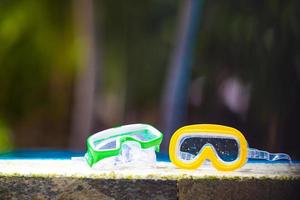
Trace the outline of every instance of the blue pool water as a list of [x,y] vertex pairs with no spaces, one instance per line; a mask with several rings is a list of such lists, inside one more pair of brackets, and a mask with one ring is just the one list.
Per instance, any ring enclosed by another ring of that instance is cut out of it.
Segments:
[[[56,159],[60,160],[71,159],[71,157],[73,157],[84,156],[84,152],[73,151],[59,150],[18,150],[4,153],[0,153],[0,160],[11,159]],[[162,161],[169,162],[170,160],[168,154],[164,153],[157,153],[157,159],[158,161]],[[250,159],[249,158],[248,163],[288,163],[285,161],[281,161],[271,162],[263,160],[258,160]],[[293,163],[300,163],[300,161],[293,161]]]

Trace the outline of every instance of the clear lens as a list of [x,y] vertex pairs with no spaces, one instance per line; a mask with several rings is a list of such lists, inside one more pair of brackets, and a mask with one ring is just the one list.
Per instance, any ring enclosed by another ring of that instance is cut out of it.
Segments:
[[219,158],[225,162],[230,162],[235,160],[238,158],[239,150],[239,145],[237,141],[233,138],[221,137],[216,137],[208,135],[200,135],[196,136],[187,136],[183,137],[180,141],[180,159],[185,160],[192,160],[201,153],[201,151],[205,146],[209,146],[213,147]]
[[124,134],[116,135],[114,137],[106,139],[96,140],[94,143],[95,149],[98,150],[111,150],[116,148],[117,142],[116,140],[118,140],[123,137],[128,136],[126,137],[131,137],[139,141],[149,141],[155,139],[157,136],[154,134],[146,130],[144,131],[138,131]]
[[95,144],[95,149],[98,150],[111,150],[116,148],[116,138],[111,138],[111,139],[96,141],[95,140],[94,146]]
[[154,134],[146,130],[144,131],[134,132],[130,134],[129,135],[129,136],[141,141],[149,141],[154,139],[157,138],[157,135]]

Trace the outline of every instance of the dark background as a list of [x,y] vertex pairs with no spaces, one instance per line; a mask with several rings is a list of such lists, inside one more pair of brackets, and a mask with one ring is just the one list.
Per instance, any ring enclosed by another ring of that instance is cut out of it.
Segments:
[[85,139],[89,134],[117,125],[132,123],[150,123],[164,133],[166,138],[162,151],[167,152],[168,140],[173,132],[182,125],[197,123],[217,123],[235,127],[245,134],[250,146],[274,152],[284,152],[290,154],[293,159],[300,159],[299,134],[300,90],[300,3],[296,0],[252,0],[204,1],[188,0],[184,1],[158,0],[97,1],[87,0],[70,1],[50,0],[0,0],[0,151],[4,152],[16,149],[62,149],[85,150]]

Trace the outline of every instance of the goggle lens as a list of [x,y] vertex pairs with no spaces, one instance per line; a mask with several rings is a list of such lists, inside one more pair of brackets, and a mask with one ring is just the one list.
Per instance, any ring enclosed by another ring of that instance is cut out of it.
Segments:
[[181,160],[183,160],[187,161],[196,159],[197,157],[206,146],[209,146],[213,148],[213,149],[221,160],[225,162],[230,162],[234,161],[238,158],[239,154],[239,145],[237,141],[233,138],[227,137],[216,137],[201,135],[196,135],[192,136],[185,136],[181,138],[180,143],[179,149],[180,149],[179,155]]
[[106,139],[96,140],[94,143],[95,149],[98,150],[109,150],[116,149],[117,144],[117,140],[120,140],[123,136],[126,137],[130,137],[136,140],[144,142],[150,141],[158,137],[158,136],[154,134],[147,130],[143,130],[145,131],[137,131],[129,133],[124,134],[120,134],[113,137],[114,138]]
[[116,148],[116,138],[111,138],[113,139],[105,140],[95,141],[94,143],[96,151],[97,150],[111,150]]
[[130,133],[130,137],[134,137],[132,138],[142,141],[149,141],[154,139],[157,138],[157,135],[154,134],[147,130],[142,131],[136,132],[135,132],[131,134]]

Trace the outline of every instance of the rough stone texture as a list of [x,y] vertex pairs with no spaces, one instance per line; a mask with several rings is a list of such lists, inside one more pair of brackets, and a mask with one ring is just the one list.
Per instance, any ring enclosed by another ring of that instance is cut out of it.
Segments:
[[241,169],[231,172],[220,172],[209,166],[204,166],[194,171],[179,169],[175,167],[170,163],[166,163],[162,162],[158,163],[156,168],[136,168],[114,169],[107,170],[90,168],[83,160],[0,160],[0,200],[5,199],[52,199],[56,200],[63,199],[201,199],[207,200],[212,199],[268,199],[291,199],[300,200],[300,164],[295,164],[291,165],[285,164],[247,164]]
[[177,199],[177,188],[176,181],[167,180],[126,180],[122,179],[118,180],[112,179],[102,179],[80,178],[45,177],[2,177],[0,179],[0,199],[22,199],[26,200],[33,199],[53,199],[57,200],[64,199],[102,199],[106,200],[111,199]]
[[240,199],[245,200],[260,199],[264,200],[291,199],[300,200],[300,180],[288,180],[258,179],[226,180],[216,179],[212,180],[206,179],[198,180],[179,180],[178,183],[179,192],[178,193],[179,199],[196,199],[201,200],[220,199]]

